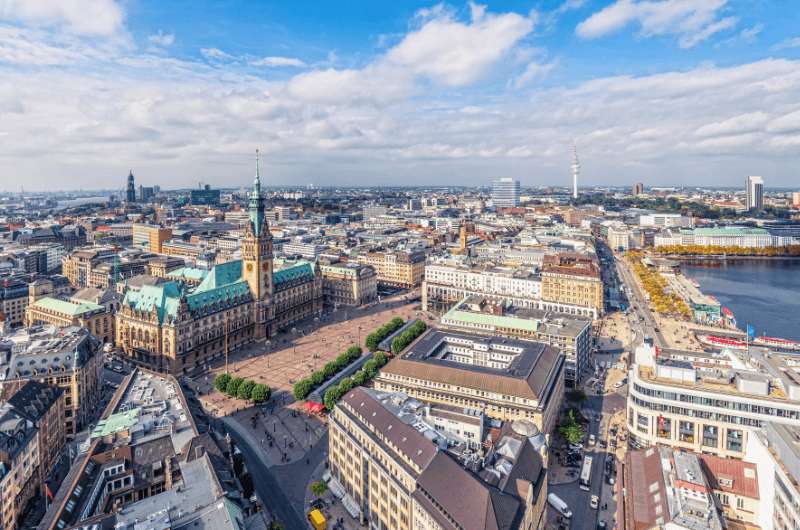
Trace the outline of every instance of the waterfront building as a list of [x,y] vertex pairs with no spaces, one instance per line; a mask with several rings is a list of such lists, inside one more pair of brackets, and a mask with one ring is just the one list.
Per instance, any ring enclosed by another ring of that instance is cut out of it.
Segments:
[[270,337],[298,321],[321,313],[323,298],[322,279],[319,265],[305,261],[276,260],[273,256],[273,241],[266,218],[258,166],[249,204],[249,220],[242,238],[242,259],[215,265],[196,287],[175,280],[127,291],[116,317],[116,343],[133,363],[160,371],[177,374],[186,373],[254,340]]
[[82,430],[100,402],[103,364],[100,342],[85,329],[77,328],[59,329],[53,326],[47,326],[20,330],[0,337],[0,394],[7,400],[29,381],[36,381],[42,384],[61,388],[64,392],[64,412],[62,420],[67,435],[73,435]]
[[[342,497],[344,506],[370,528],[390,528],[394,530],[517,529],[534,530],[542,527],[547,489],[542,453],[546,451],[543,438],[535,427],[524,421],[504,425],[494,436],[476,439],[477,445],[468,445],[464,440],[465,435],[483,433],[475,424],[484,422],[478,415],[470,416],[465,409],[427,406],[406,395],[356,388],[343,397],[331,413],[329,425],[329,457],[332,491]],[[460,436],[437,428],[428,414],[437,408],[439,414],[446,414],[450,424],[466,427]]]
[[505,420],[525,419],[533,422],[541,432],[549,435],[555,423],[563,397],[564,387],[564,355],[556,348],[544,343],[436,329],[430,329],[383,367],[374,381],[376,389],[393,392],[403,392],[425,402],[446,404],[479,410],[490,417]]
[[520,202],[520,181],[509,177],[502,177],[492,181],[492,202],[495,208],[510,208],[519,206]]
[[745,183],[746,191],[746,203],[745,205],[747,210],[762,210],[764,205],[763,198],[763,192],[764,182],[762,177],[758,176],[748,176]]
[[519,308],[507,301],[498,303],[476,296],[471,296],[459,303],[440,318],[441,326],[452,330],[530,340],[545,343],[558,348],[566,356],[565,373],[565,381],[568,386],[576,386],[589,369],[589,360],[592,344],[592,323],[591,319],[535,309]]
[[654,247],[671,246],[705,246],[763,248],[781,246],[800,243],[800,238],[786,237],[779,235],[773,235],[768,229],[736,226],[726,226],[711,228],[677,229],[666,230],[654,238]]
[[659,353],[652,347],[644,344],[636,350],[635,362],[629,371],[629,393],[627,401],[627,420],[632,441],[641,446],[660,444],[691,451],[713,454],[723,457],[742,458],[747,450],[749,429],[762,427],[767,421],[800,427],[800,378],[790,357],[774,354],[767,357],[757,348],[751,348],[747,356],[727,351],[731,368],[675,358],[671,354]]
[[541,276],[541,297],[543,301],[556,303],[564,307],[582,308],[586,311],[562,311],[567,313],[580,314],[590,313],[593,318],[599,318],[604,313],[604,292],[599,265],[595,257],[574,253],[563,253],[545,256]]
[[177,380],[171,377],[137,369],[122,382],[113,397],[105,415],[91,431],[38,526],[38,530],[59,530],[69,528],[172,528],[176,529],[209,528],[224,530],[241,530],[254,507],[237,486],[237,479],[247,472],[245,467],[235,476],[223,449],[212,435],[201,431]]
[[388,250],[386,251],[376,251],[359,254],[357,258],[358,263],[373,267],[377,274],[378,285],[383,285],[410,289],[419,286],[422,281],[425,270],[425,253],[418,251],[406,251]]
[[652,213],[650,214],[643,214],[639,216],[639,225],[642,227],[665,228],[691,228],[694,224],[694,218],[690,216],[685,216],[680,214],[664,213]]
[[173,234],[172,229],[153,224],[137,223],[132,224],[132,242],[133,246],[143,248],[152,253],[159,254],[162,252],[162,246],[164,242],[171,239]]
[[373,302],[377,299],[377,275],[373,267],[356,263],[328,263],[320,266],[322,276],[324,303],[329,306],[359,306]]

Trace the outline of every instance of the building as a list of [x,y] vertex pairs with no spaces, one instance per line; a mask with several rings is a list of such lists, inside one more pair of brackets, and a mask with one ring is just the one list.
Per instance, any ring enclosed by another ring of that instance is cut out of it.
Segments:
[[519,206],[520,202],[520,182],[515,179],[507,177],[502,177],[492,181],[492,201],[495,208],[510,208]]
[[65,407],[65,393],[63,388],[44,384],[34,380],[28,380],[8,399],[8,403],[24,418],[32,423],[37,432],[39,461],[38,469],[39,473],[39,488],[42,496],[47,494],[44,487],[51,473],[62,456],[66,442]]
[[90,286],[91,277],[91,273],[94,267],[106,261],[113,261],[118,253],[113,247],[96,247],[95,248],[77,249],[62,257],[62,273],[76,289]]
[[425,270],[425,263],[426,257],[423,252],[415,251],[406,252],[402,251],[376,251],[360,254],[357,258],[358,263],[373,267],[377,274],[377,281],[379,285],[383,285],[411,289],[421,284]]
[[74,327],[82,327],[87,329],[103,343],[113,343],[115,338],[114,329],[114,317],[112,311],[107,307],[87,300],[71,301],[48,297],[43,297],[28,305],[26,312],[26,326],[31,326],[43,324],[50,324],[61,328]]
[[15,275],[0,279],[0,310],[5,317],[5,323],[9,326],[15,326],[22,325],[25,320],[25,314],[28,303],[28,283],[23,275]]
[[[564,253],[545,256],[544,262],[541,274],[541,297],[543,301],[556,303],[566,307],[569,306],[583,308],[591,314],[592,318],[598,318],[604,313],[604,292],[599,265],[596,258],[573,253]],[[564,310],[565,313],[582,314],[576,311]]]
[[[397,530],[430,530],[537,529],[542,528],[547,486],[542,454],[546,449],[543,438],[530,422],[520,421],[506,426],[494,436],[479,440],[477,447],[470,450],[461,437],[435,427],[419,401],[405,396],[355,388],[340,400],[330,416],[329,459],[332,491],[342,497],[345,507],[369,527]],[[480,421],[476,415],[466,422],[458,406],[451,411],[442,410],[455,426],[469,425],[466,433],[474,433],[472,425]]]
[[690,216],[684,216],[680,214],[666,213],[652,213],[650,214],[643,214],[639,216],[639,225],[642,227],[667,228],[691,228],[694,224],[694,218]]
[[253,340],[270,337],[300,320],[321,313],[323,301],[322,278],[319,265],[305,261],[276,260],[273,256],[273,241],[266,219],[258,165],[249,207],[249,219],[242,238],[242,259],[215,265],[197,286],[192,286],[178,279],[155,285],[144,285],[141,289],[127,291],[116,317],[116,343],[133,363],[158,371],[179,374],[186,373]]
[[795,208],[800,208],[800,192],[793,192],[792,195],[792,206]]
[[64,412],[62,420],[67,435],[73,435],[82,430],[100,402],[103,364],[100,342],[86,330],[77,328],[61,329],[50,326],[22,330],[0,337],[0,390],[5,400],[13,395],[29,381],[36,381],[42,384],[60,388],[64,390]]
[[429,329],[403,352],[390,361],[380,372],[375,380],[375,389],[393,392],[405,392],[410,396],[426,402],[446,404],[479,410],[488,416],[505,421],[519,419],[531,420],[545,435],[550,433],[556,420],[564,392],[564,355],[556,348],[542,343],[443,330]]
[[700,458],[696,454],[674,451],[665,447],[652,447],[637,451],[629,451],[626,456],[620,480],[615,484],[617,495],[617,520],[623,529],[644,529],[667,528],[675,530],[721,530],[728,527],[717,508],[717,499],[705,475]]
[[671,246],[706,246],[729,247],[760,248],[779,246],[800,242],[798,238],[773,235],[768,229],[734,226],[724,226],[722,227],[666,230],[654,237],[654,247]]
[[[679,354],[657,352],[652,346],[644,345],[636,349],[635,358],[628,375],[629,393],[627,401],[627,418],[631,440],[641,446],[660,444],[690,451],[707,453],[723,457],[742,458],[747,450],[749,429],[760,428],[768,421],[793,426],[800,426],[800,376],[797,372],[796,360],[789,356],[772,354],[767,358],[759,348],[751,348],[748,355],[728,351],[707,361],[699,358],[703,353],[693,353],[690,360],[681,359]],[[718,365],[717,357],[728,358],[726,365]]]
[[644,192],[644,184],[640,182],[635,182],[632,188],[632,195],[634,196],[638,196],[643,194]]
[[195,411],[174,378],[137,369],[122,382],[102,418],[91,431],[38,526],[38,530],[53,530],[87,528],[118,529],[158,528],[167,529],[209,528],[224,530],[242,530],[254,508],[240,488],[238,478],[247,473],[245,466],[235,476],[229,458],[232,449],[223,442],[218,442],[207,432],[208,426],[195,418]]
[[140,184],[138,194],[139,202],[146,203],[155,197],[156,191],[155,187],[146,187]]
[[386,206],[375,204],[371,204],[369,205],[365,205],[362,209],[362,213],[364,221],[388,215],[387,214],[389,210]]
[[220,189],[211,189],[210,185],[205,185],[197,189],[190,190],[190,202],[194,205],[204,205],[215,206],[220,204]]
[[579,318],[569,315],[527,308],[518,308],[507,302],[501,303],[492,302],[484,298],[474,296],[463,300],[441,317],[440,322],[441,326],[452,330],[529,340],[545,343],[558,348],[565,356],[565,381],[568,386],[576,386],[589,369],[589,361],[592,344],[592,320],[585,318]]
[[329,306],[359,306],[373,302],[377,300],[377,274],[371,266],[354,263],[332,263],[321,265],[324,303]]
[[135,185],[134,176],[131,169],[127,178],[126,201],[129,205],[136,202],[136,190]]
[[12,530],[18,528],[19,519],[29,502],[36,495],[39,485],[39,447],[36,429],[33,422],[20,415],[9,402],[0,404],[0,518],[4,529]]
[[745,205],[747,210],[761,210],[764,206],[763,195],[764,189],[763,191],[764,183],[763,178],[759,176],[748,176],[745,183],[746,195],[746,203]]
[[151,224],[134,223],[132,226],[132,242],[133,246],[143,248],[152,253],[158,254],[162,253],[163,242],[171,239],[173,235],[173,229]]

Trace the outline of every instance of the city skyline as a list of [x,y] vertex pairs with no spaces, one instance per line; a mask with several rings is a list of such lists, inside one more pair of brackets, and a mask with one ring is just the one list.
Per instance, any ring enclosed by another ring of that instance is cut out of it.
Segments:
[[252,150],[262,146],[265,185],[367,186],[372,185],[486,185],[497,177],[512,177],[524,186],[570,187],[573,144],[581,152],[580,186],[669,185],[740,186],[746,175],[763,175],[768,188],[789,187],[797,180],[791,161],[800,143],[800,36],[800,14],[770,3],[721,0],[494,2],[486,4],[416,2],[390,6],[370,4],[289,6],[232,2],[225,6],[105,0],[61,2],[0,2],[0,161],[0,190],[32,190],[121,188],[130,168],[145,187],[194,188],[200,180],[215,187],[245,187],[253,180]]

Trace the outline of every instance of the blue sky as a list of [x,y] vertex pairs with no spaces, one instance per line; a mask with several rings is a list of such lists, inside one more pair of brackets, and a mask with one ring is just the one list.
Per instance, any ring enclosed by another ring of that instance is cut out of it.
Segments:
[[501,175],[516,176],[526,185],[567,185],[572,142],[578,146],[585,183],[618,185],[640,180],[650,185],[691,184],[739,185],[747,174],[763,174],[768,186],[800,186],[796,164],[800,147],[800,9],[789,9],[790,2],[759,0],[571,0],[470,3],[399,2],[74,0],[0,0],[0,189],[61,189],[121,186],[130,167],[141,183],[173,187],[246,184],[251,178],[253,149],[263,149],[268,182],[276,184],[479,184]]

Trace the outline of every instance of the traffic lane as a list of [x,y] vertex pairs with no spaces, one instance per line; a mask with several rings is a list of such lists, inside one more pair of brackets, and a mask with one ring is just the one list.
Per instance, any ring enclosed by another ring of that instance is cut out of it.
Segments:
[[272,514],[285,526],[286,530],[306,530],[307,526],[294,510],[291,504],[275,478],[259,456],[256,448],[255,450],[249,445],[232,424],[226,422],[225,426],[239,449],[243,454],[247,467],[253,478],[253,482],[259,497]]

